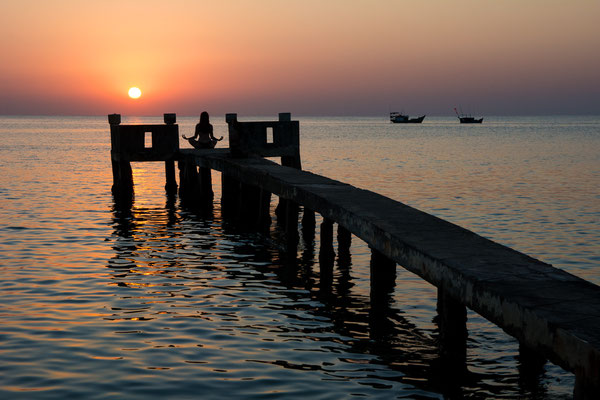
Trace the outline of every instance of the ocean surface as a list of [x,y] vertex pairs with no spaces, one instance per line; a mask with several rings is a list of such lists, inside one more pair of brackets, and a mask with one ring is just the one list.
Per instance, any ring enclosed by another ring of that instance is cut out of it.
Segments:
[[[245,231],[220,216],[220,174],[213,173],[215,200],[212,213],[191,209],[164,194],[164,166],[160,163],[134,163],[135,199],[131,209],[116,206],[111,193],[110,135],[106,117],[0,117],[0,399],[206,398],[285,399],[398,398],[519,398],[570,399],[575,376],[548,362],[539,376],[520,372],[518,342],[491,323],[469,310],[468,377],[454,382],[443,378],[450,372],[440,367],[436,343],[436,289],[398,266],[395,289],[381,313],[369,312],[369,248],[354,236],[349,257],[337,257],[331,282],[319,280],[318,231],[314,242],[301,240],[295,262],[283,258],[274,225],[272,238]],[[600,285],[600,117],[486,117],[482,125],[461,125],[452,117],[427,117],[421,125],[394,125],[385,116],[368,118],[300,118],[302,168],[382,194],[457,224]],[[212,117],[216,136],[226,136],[218,147],[227,147],[227,132],[223,116]],[[178,117],[181,134],[191,134],[197,118]],[[129,118],[123,123],[162,123],[162,118]],[[240,114],[239,120],[269,120],[277,117],[247,118]]]

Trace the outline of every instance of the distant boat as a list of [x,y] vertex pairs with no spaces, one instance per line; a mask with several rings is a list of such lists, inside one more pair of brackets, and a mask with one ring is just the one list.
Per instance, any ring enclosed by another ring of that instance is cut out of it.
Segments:
[[391,122],[396,123],[420,123],[424,120],[425,116],[425,115],[415,118],[411,118],[407,115],[402,114],[398,112],[391,112],[390,114],[390,118]]
[[460,115],[455,107],[454,110],[456,114],[459,119],[460,123],[472,124],[477,123],[482,123],[483,121],[483,117],[478,119],[473,117],[469,115],[461,114]]

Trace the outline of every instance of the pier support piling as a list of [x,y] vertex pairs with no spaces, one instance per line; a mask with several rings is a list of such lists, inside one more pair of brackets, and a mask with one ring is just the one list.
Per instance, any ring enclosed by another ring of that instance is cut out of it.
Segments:
[[178,187],[176,179],[175,162],[174,160],[166,160],[165,163],[165,174],[166,180],[165,189],[168,194],[176,194]]
[[198,172],[198,177],[199,185],[201,200],[204,203],[209,203],[213,201],[214,197],[214,193],[212,187],[212,177],[211,168],[199,167]]
[[319,255],[320,279],[323,287],[329,287],[333,274],[333,267],[335,256],[333,245],[333,221],[324,217],[320,226],[320,242]]
[[297,252],[299,240],[298,221],[299,215],[299,207],[297,203],[293,201],[290,200],[286,201],[285,220],[286,244],[286,248],[288,255],[296,256]]
[[396,268],[396,263],[378,251],[371,247],[370,273],[371,291],[371,302],[377,304],[382,299],[379,295],[389,293],[395,288]]
[[461,303],[448,295],[443,288],[438,288],[437,312],[438,312],[437,320],[439,329],[439,338],[440,354],[443,364],[447,366],[448,370],[460,375],[466,371],[467,329],[467,311],[465,306]]
[[320,227],[320,241],[319,258],[333,259],[335,256],[333,245],[333,221],[324,217]]
[[113,194],[117,195],[121,194],[125,195],[133,192],[134,185],[131,165],[129,161],[117,160],[112,160],[113,182],[112,190]]
[[271,204],[271,193],[263,188],[260,188],[259,191],[258,206],[257,215],[257,227],[259,232],[266,234],[269,232],[271,224],[270,206]]
[[304,242],[305,243],[313,242],[314,240],[316,223],[315,212],[305,206],[303,207],[302,226],[302,234]]
[[221,207],[222,213],[225,218],[233,219],[234,220],[238,218],[237,214],[240,207],[240,199],[241,185],[240,181],[233,177],[222,172],[221,178],[222,184]]
[[574,390],[573,397],[574,400],[593,400],[597,399],[600,392],[600,373],[593,377],[586,376],[582,371],[575,371],[575,377],[576,377]]

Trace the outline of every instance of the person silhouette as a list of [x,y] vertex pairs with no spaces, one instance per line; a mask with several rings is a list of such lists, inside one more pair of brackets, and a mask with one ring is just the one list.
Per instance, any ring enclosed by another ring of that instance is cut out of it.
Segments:
[[209,120],[209,113],[205,111],[201,113],[199,122],[195,128],[195,135],[191,137],[181,136],[185,139],[196,149],[210,149],[214,148],[217,142],[223,139],[222,135],[220,138],[215,138],[213,134],[213,127]]

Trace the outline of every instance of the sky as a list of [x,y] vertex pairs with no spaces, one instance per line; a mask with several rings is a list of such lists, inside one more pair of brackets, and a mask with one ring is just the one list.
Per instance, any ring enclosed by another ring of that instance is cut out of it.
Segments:
[[[0,115],[161,115],[166,112],[197,116],[203,109],[215,114],[272,115],[282,112],[309,116],[384,115],[393,110],[411,114],[452,115],[454,107],[480,115],[517,115],[600,114],[600,1],[596,0],[232,0],[205,1],[179,0],[162,1],[144,0],[0,0]],[[139,87],[143,95],[137,99],[128,98],[129,87]]]

